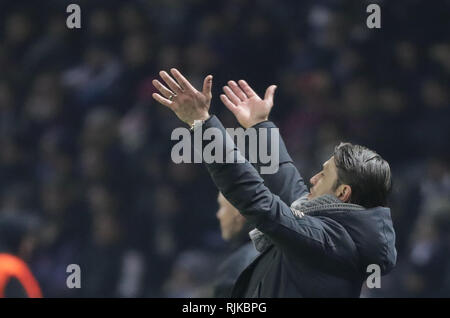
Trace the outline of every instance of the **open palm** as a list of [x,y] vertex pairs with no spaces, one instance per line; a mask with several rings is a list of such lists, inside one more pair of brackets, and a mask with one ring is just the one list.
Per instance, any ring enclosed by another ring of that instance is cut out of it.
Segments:
[[201,92],[195,89],[189,81],[176,69],[172,68],[170,71],[173,77],[173,78],[165,71],[161,71],[159,74],[167,86],[164,85],[159,81],[155,79],[152,83],[158,89],[160,93],[153,93],[152,96],[155,100],[173,110],[180,120],[190,125],[191,125],[197,120],[206,120],[209,116],[209,110],[212,97],[211,91],[212,83],[212,74],[205,77],[203,85],[203,89]]
[[233,81],[228,81],[228,86],[224,86],[223,89],[225,94],[220,95],[220,97],[225,106],[233,113],[240,124],[245,128],[251,127],[263,121],[267,120],[270,112],[273,106],[273,99],[276,87],[275,85],[272,85],[267,88],[264,98],[262,100],[244,80],[241,80],[237,83]]

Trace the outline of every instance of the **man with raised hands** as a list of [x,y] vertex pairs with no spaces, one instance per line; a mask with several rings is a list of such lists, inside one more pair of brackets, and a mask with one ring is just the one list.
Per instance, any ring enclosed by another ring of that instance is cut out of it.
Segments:
[[[227,200],[251,223],[256,227],[249,235],[260,254],[240,275],[233,289],[232,297],[359,297],[361,289],[369,274],[382,275],[388,273],[396,264],[395,234],[389,209],[386,204],[391,185],[391,174],[389,164],[376,153],[362,146],[345,143],[336,146],[335,151],[323,165],[323,169],[310,179],[311,187],[309,191],[295,167],[279,134],[274,134],[278,139],[279,169],[273,174],[259,174],[255,166],[248,162],[240,152],[217,117],[209,113],[211,99],[212,75],[205,76],[202,92],[195,89],[177,69],[170,69],[171,75],[164,71],[159,72],[164,84],[157,80],[152,81],[160,93],[153,93],[154,99],[174,111],[179,119],[191,126],[192,131],[214,129],[220,132],[223,159],[204,163],[215,184]],[[275,86],[270,86],[267,90],[264,99],[260,98],[244,80],[237,82],[230,81],[220,97],[225,106],[230,109],[244,128],[273,130],[277,128],[268,118],[273,102]],[[195,150],[201,152],[206,145],[197,145]],[[230,157],[241,159],[233,162],[225,160]],[[258,144],[262,142],[272,144],[270,140],[259,140]],[[266,133],[267,138],[274,138],[272,134]]]

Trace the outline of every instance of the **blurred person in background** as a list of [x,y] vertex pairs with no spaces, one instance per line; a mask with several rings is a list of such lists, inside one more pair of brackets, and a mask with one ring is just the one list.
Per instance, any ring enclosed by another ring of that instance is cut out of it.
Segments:
[[69,264],[82,264],[82,252],[85,248],[89,238],[87,235],[89,230],[89,215],[87,215],[85,207],[80,196],[80,188],[76,183],[65,180],[57,180],[53,180],[40,184],[39,209],[41,219],[43,223],[39,231],[36,246],[38,253],[32,257],[32,266],[37,277],[41,283],[41,287],[46,297],[69,297],[78,296],[80,289],[71,289],[67,288],[66,281],[67,276],[66,269]]
[[82,268],[84,269],[83,278],[84,283],[81,292],[84,297],[119,297],[119,282],[121,278],[125,249],[123,237],[125,235],[120,216],[121,208],[117,203],[116,197],[113,192],[103,185],[99,184],[90,186],[87,191],[88,208],[92,219],[92,224],[89,244],[83,252],[83,261]]
[[411,267],[405,276],[404,284],[408,290],[408,293],[416,297],[448,297],[450,294],[450,201],[446,200],[439,207],[435,207],[435,211],[432,211],[431,222],[423,225],[427,227],[428,236],[414,242],[410,255]]
[[0,217],[0,298],[6,297],[19,298],[29,297],[30,298],[42,298],[42,293],[39,284],[28,266],[27,261],[29,259],[34,248],[35,234],[37,224],[32,224],[33,218],[23,215],[21,216],[6,216]]
[[217,201],[219,205],[216,215],[220,223],[222,238],[229,243],[230,249],[229,256],[220,265],[217,272],[217,277],[214,284],[212,296],[218,298],[229,298],[232,294],[232,290],[237,279],[241,273],[259,254],[250,240],[249,233],[253,228],[241,214],[229,202],[220,192]]
[[450,294],[450,203],[447,198],[434,205],[435,207],[426,212],[430,214],[427,219],[423,219],[418,222],[415,230],[411,233],[412,239],[405,258],[398,266],[393,281],[388,283],[393,286],[383,293],[383,290],[377,291],[371,291],[374,297],[448,297]]
[[195,249],[182,251],[173,263],[168,278],[162,287],[163,297],[176,298],[202,298],[211,296],[210,295],[209,281],[214,278],[214,269],[216,266],[216,262],[213,255],[203,250]]

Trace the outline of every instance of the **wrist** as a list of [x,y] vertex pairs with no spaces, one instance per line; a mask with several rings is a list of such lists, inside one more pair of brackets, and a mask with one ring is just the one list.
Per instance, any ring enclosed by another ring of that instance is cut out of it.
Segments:
[[211,117],[209,113],[208,112],[204,114],[197,120],[200,120],[205,121]]
[[192,127],[193,126],[195,122],[200,121],[204,122],[205,121],[210,118],[210,114],[208,113],[204,113],[206,114],[203,114],[197,118],[187,121],[185,121],[188,125]]
[[266,118],[261,118],[257,120],[253,121],[246,127],[244,128],[248,128],[253,127],[261,123],[265,122],[269,120],[268,117],[264,117]]
[[193,121],[188,123],[190,127],[190,130],[194,130],[194,129],[197,125],[201,125],[211,117],[208,113],[207,115],[199,117],[202,119],[197,119]]

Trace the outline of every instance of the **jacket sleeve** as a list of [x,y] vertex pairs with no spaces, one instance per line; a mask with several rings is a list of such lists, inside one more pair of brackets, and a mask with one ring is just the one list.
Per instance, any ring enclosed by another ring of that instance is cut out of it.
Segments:
[[[296,217],[288,205],[276,195],[270,191],[259,174],[251,164],[245,160],[230,137],[226,132],[220,121],[213,115],[202,126],[196,127],[205,131],[212,128],[222,136],[223,158],[222,162],[205,163],[208,171],[217,187],[222,193],[240,212],[244,216],[260,230],[271,238],[274,243],[280,246],[280,248],[295,251],[295,254],[306,254],[312,257],[318,257],[343,263],[350,259],[347,254],[356,251],[352,241],[343,227],[336,222],[328,218],[310,216]],[[240,163],[226,163],[229,157],[240,158]],[[194,145],[195,151],[202,151],[204,146]]]
[[[250,161],[263,179],[265,184],[271,192],[279,196],[281,200],[290,206],[296,200],[309,192],[299,172],[295,166],[292,159],[289,154],[277,127],[272,121],[264,121],[252,127],[257,130],[257,141],[256,145],[251,145],[247,142],[245,146],[246,159]],[[278,145],[278,170],[274,173],[265,173],[261,174],[261,169],[264,165],[261,161],[260,156],[255,156],[260,152],[262,143],[264,142],[269,152],[268,153],[272,152],[271,146],[274,138],[279,140],[274,144]],[[252,157],[249,153],[251,151],[254,152]],[[261,130],[267,130],[262,134]]]

